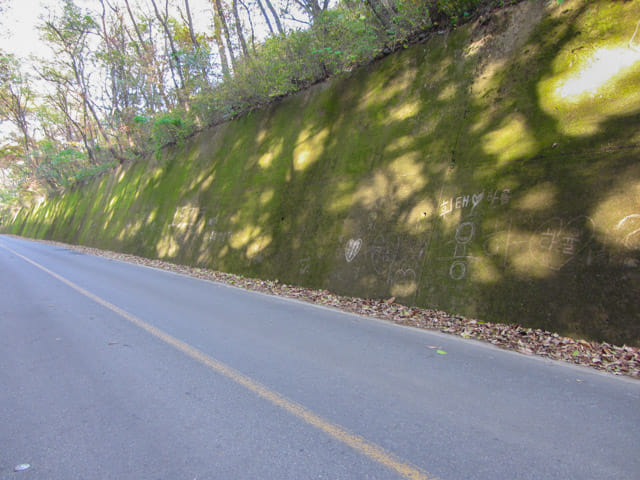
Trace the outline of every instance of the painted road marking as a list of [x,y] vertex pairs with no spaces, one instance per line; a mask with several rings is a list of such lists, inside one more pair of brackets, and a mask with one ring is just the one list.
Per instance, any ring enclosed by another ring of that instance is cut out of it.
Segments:
[[155,337],[204,365],[219,374],[224,376],[291,414],[372,460],[398,473],[405,478],[413,480],[438,480],[425,471],[403,460],[376,444],[333,423],[329,422],[305,407],[287,398],[186,343],[145,322],[137,317],[75,284],[69,280],[11,249],[0,243],[1,247],[60,281],[79,293],[89,298],[151,334]]

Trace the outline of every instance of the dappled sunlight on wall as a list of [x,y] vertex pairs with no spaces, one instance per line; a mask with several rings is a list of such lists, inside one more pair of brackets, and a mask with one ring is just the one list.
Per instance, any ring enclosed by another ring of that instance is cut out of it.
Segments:
[[550,115],[558,120],[560,131],[567,135],[586,136],[598,133],[608,118],[640,111],[640,51],[625,45],[619,45],[612,47],[601,47],[592,52],[579,49],[569,58],[561,58],[553,75],[541,81],[538,86],[541,102],[541,107]]
[[380,106],[390,104],[394,98],[398,96],[402,96],[409,92],[417,73],[417,69],[404,65],[394,72],[389,76],[373,75],[367,82],[365,94],[359,103],[359,110],[365,113],[369,109],[378,109]]
[[267,152],[260,156],[258,163],[261,168],[265,169],[269,168],[272,164],[274,159],[278,158],[281,154],[283,150],[284,140],[285,139],[281,139],[275,146],[271,146]]
[[[495,285],[503,281],[503,274],[491,259],[491,252],[486,256],[472,257],[471,268],[474,280],[485,285]],[[502,253],[498,250],[494,255],[499,255]],[[496,241],[500,242],[505,240],[497,238]]]
[[394,204],[405,201],[423,189],[428,184],[428,179],[423,175],[420,160],[420,154],[416,152],[409,152],[393,160],[388,166],[376,170],[367,181],[363,182],[353,196],[353,200],[366,209],[371,209],[382,198],[388,199]]
[[558,2],[525,2],[441,34],[311,89],[201,133],[182,147],[168,147],[156,158],[125,167],[69,195],[49,200],[35,211],[20,213],[15,229],[31,235],[73,241],[267,279],[332,290],[342,294],[390,299],[493,321],[514,322],[618,342],[640,342],[637,289],[640,284],[640,142],[640,64],[627,43],[640,19],[640,3],[567,0]]
[[558,192],[558,187],[551,182],[547,181],[534,186],[514,201],[513,207],[525,213],[545,212],[553,207],[552,206],[557,204]]
[[348,210],[351,204],[354,185],[353,187],[354,181],[350,179],[337,179],[334,184],[334,195],[327,203],[325,207],[328,213],[335,215],[339,215]]
[[567,78],[563,79],[560,86],[555,90],[555,96],[571,102],[578,102],[583,95],[594,96],[608,84],[616,81],[618,77],[624,77],[628,70],[639,67],[635,64],[640,61],[640,51],[627,47],[620,47],[616,48],[602,48],[597,50],[584,62],[585,64],[578,67],[576,72]]
[[417,100],[410,102],[405,102],[395,107],[389,108],[389,114],[390,118],[396,121],[401,121],[409,119],[416,116],[420,110],[420,105]]
[[515,113],[505,118],[502,124],[498,130],[494,130],[483,136],[483,148],[487,154],[494,155],[498,162],[499,167],[505,163],[522,158],[526,158],[534,156],[537,152],[537,143],[531,131],[527,125],[526,117],[520,113]]
[[308,126],[300,132],[293,154],[293,167],[295,171],[302,171],[306,169],[320,158],[324,150],[325,143],[329,137],[329,128],[325,128],[319,129],[313,126]]
[[176,256],[180,248],[180,246],[176,238],[172,236],[163,236],[157,244],[156,248],[159,258],[166,258],[170,259]]
[[504,258],[505,265],[514,271],[515,274],[521,278],[528,279],[543,279],[553,276],[553,271],[544,263],[535,258],[532,253],[532,248],[546,257],[548,261],[559,262],[560,260],[556,258],[557,253],[553,250],[545,252],[545,248],[548,248],[551,244],[544,243],[543,238],[537,238],[526,230],[519,230],[513,229],[496,235],[495,240],[491,241],[489,247],[494,255]]
[[615,249],[619,256],[624,257],[621,261],[628,266],[640,265],[640,167],[636,166],[627,171],[624,176],[611,189],[611,193],[597,205],[592,215],[596,226],[596,231],[600,241]]

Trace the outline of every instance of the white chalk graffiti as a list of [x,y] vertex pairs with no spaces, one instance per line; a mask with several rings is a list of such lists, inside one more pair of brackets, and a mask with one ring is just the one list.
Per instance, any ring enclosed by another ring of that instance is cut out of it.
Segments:
[[[471,272],[469,265],[475,258],[475,252],[492,261],[492,265],[507,271],[513,268],[519,272],[527,264],[560,271],[568,264],[586,266],[602,265],[632,268],[640,268],[640,213],[633,213],[623,217],[606,231],[597,228],[593,219],[585,215],[570,217],[553,217],[541,222],[539,217],[529,215],[515,219],[490,217],[482,221],[476,216],[479,208],[504,206],[512,201],[511,189],[489,190],[445,199],[439,206],[439,217],[460,209],[461,219],[455,230],[454,238],[447,241],[448,256],[436,257],[444,262],[444,274],[455,282],[465,280]],[[356,278],[365,272],[368,282],[374,273],[378,282],[387,284],[392,291],[403,297],[412,295],[428,275],[423,275],[421,261],[425,256],[432,238],[438,239],[438,234],[424,241],[425,232],[409,232],[404,236],[384,230],[389,222],[381,205],[377,205],[360,224],[358,232],[363,238],[351,238],[344,247],[345,260],[350,264],[360,254],[359,260],[350,267]],[[593,241],[597,232],[612,237],[607,241]],[[381,218],[385,220],[382,229],[380,225]],[[493,229],[488,223],[494,223]]]
[[616,230],[618,231],[622,230],[631,231],[625,235],[623,242],[625,247],[633,250],[640,249],[640,214],[632,214],[626,216],[617,223]]
[[473,214],[473,213],[476,208],[480,204],[484,197],[484,191],[480,193],[474,193],[472,196],[472,205],[471,214]]
[[[515,240],[514,242],[511,237],[511,221],[509,221],[506,230],[494,231],[485,237],[482,247],[484,252],[487,257],[493,257],[497,259],[501,259],[502,267],[507,268],[511,245],[518,247],[524,240]],[[524,243],[528,242],[525,239]]]
[[489,204],[493,206],[494,205],[506,205],[510,202],[512,194],[510,189],[504,189],[502,190],[496,190],[488,192],[486,199]]
[[352,262],[355,258],[359,252],[363,243],[361,238],[356,239],[350,239],[347,243],[345,247],[345,258],[348,263]]
[[395,271],[391,276],[388,284],[391,289],[391,295],[402,297],[407,297],[415,293],[418,285],[417,284],[418,276],[414,269],[401,267],[395,270]]
[[392,283],[398,283],[415,282],[417,278],[417,275],[414,269],[410,268],[398,268],[392,276]]
[[559,270],[587,247],[592,238],[595,227],[593,220],[586,216],[578,216],[566,222],[561,218],[555,217],[544,223],[539,227],[530,242],[530,251],[533,256],[544,265],[553,270]]
[[465,261],[456,260],[452,263],[450,267],[449,272],[450,277],[454,280],[461,280],[465,278],[466,274],[466,267],[467,265]]
[[209,242],[226,241],[232,236],[232,232],[223,232],[212,230],[205,235],[205,241]]
[[[413,268],[420,260],[423,257],[425,249],[425,242],[420,240],[414,241],[400,235],[394,234],[384,235],[380,234],[375,237],[370,246],[367,246],[366,257],[369,261],[369,266],[388,286],[392,286],[402,284],[407,284],[415,285],[415,279],[418,277]],[[408,289],[404,289],[405,294],[398,294],[405,297]],[[414,280],[408,280],[410,276],[414,276]]]
[[461,280],[465,278],[467,270],[467,259],[470,257],[467,253],[467,247],[472,240],[476,232],[476,227],[474,223],[470,221],[466,221],[457,226],[455,237],[456,243],[453,258],[454,260],[449,269],[449,276],[454,280]]
[[306,258],[302,258],[299,262],[299,273],[303,275],[305,275],[309,272],[310,268],[311,258],[309,257],[304,257]]
[[390,268],[397,256],[401,254],[401,245],[400,238],[396,236],[391,236],[377,235],[370,246],[367,250],[367,255],[371,263],[371,267],[376,274],[380,275],[384,275],[388,278],[390,274]]
[[470,194],[465,194],[445,199],[441,201],[439,210],[440,210],[439,216],[444,216],[456,210],[464,209],[471,206],[470,214],[473,214],[476,208],[481,205],[484,198],[490,206],[506,205],[510,202],[512,194],[510,189],[503,189],[501,190],[483,191]]
[[626,216],[620,220],[614,229],[624,235],[622,244],[629,250],[625,255],[623,261],[624,266],[628,268],[636,268],[640,266],[640,259],[637,254],[635,256],[631,251],[640,252],[640,214],[632,214]]

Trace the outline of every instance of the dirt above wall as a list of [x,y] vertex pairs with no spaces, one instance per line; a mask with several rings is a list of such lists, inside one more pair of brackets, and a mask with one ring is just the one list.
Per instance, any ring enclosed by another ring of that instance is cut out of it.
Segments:
[[639,2],[584,1],[548,2],[524,2],[410,48],[269,107],[200,134],[186,146],[166,151],[162,159],[137,162],[18,215],[9,228],[13,233],[80,244],[316,288],[359,297],[390,298],[405,303],[500,323],[511,323],[620,344],[640,345],[640,116],[640,50],[633,41],[640,16]]

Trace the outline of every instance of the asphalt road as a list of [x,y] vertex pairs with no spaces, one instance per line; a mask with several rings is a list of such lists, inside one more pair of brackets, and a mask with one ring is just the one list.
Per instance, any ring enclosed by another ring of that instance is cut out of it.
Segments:
[[[22,480],[125,479],[205,480],[266,479],[536,479],[640,479],[640,382],[500,350],[474,341],[399,326],[294,301],[247,292],[235,288],[0,235],[0,479]],[[27,470],[13,471],[19,464],[30,464]]]

